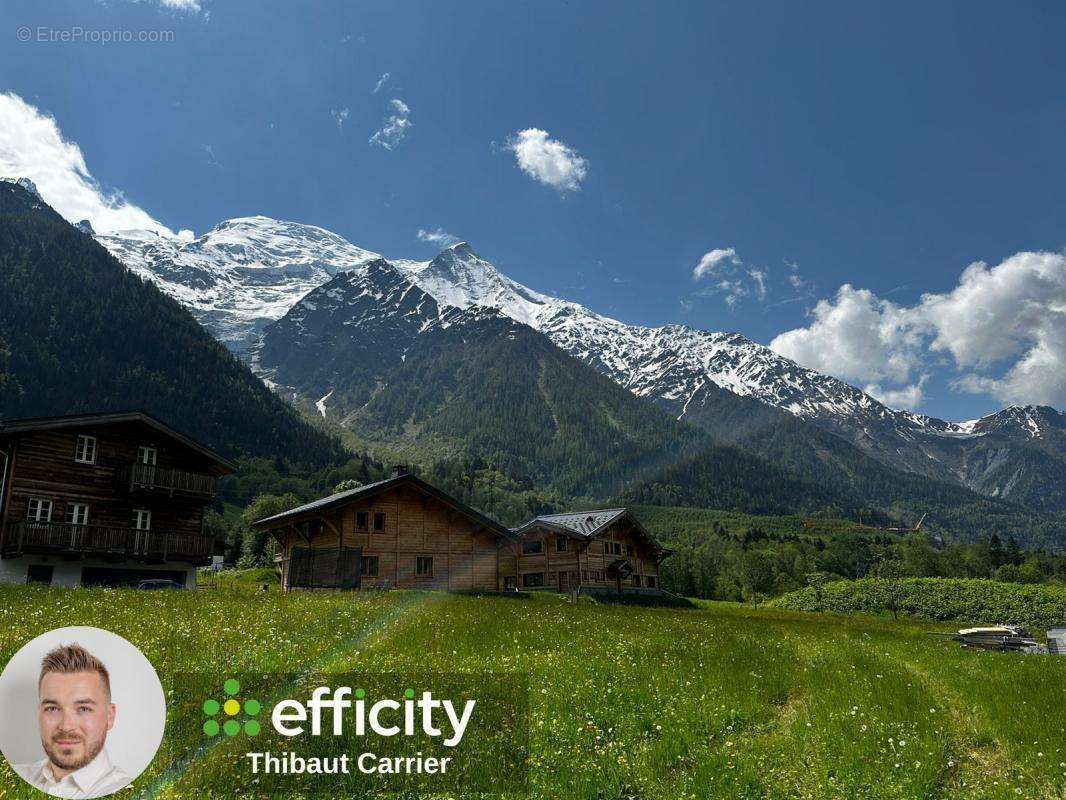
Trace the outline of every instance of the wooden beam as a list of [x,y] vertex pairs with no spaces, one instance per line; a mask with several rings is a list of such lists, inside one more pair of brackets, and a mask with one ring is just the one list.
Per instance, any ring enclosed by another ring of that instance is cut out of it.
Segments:
[[322,520],[327,529],[337,534],[339,543],[341,540],[342,534],[341,529],[334,525],[328,516],[323,516]]

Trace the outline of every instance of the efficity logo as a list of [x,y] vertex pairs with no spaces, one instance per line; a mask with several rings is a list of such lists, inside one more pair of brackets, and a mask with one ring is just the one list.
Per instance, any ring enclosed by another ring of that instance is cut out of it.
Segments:
[[[417,699],[414,688],[405,688],[400,699],[386,697],[371,701],[363,688],[318,686],[306,700],[287,699],[276,702],[269,714],[269,725],[277,735],[291,739],[302,736],[425,737],[453,749],[461,743],[471,721],[477,701],[470,698],[458,706],[452,701],[435,697],[432,691],[423,691]],[[353,765],[360,773],[445,773],[452,758],[423,757],[420,751],[409,757],[378,757],[372,752],[332,757],[303,756],[286,750],[280,753],[250,752],[244,755],[250,760],[253,773],[296,774],[334,774],[351,772]],[[224,699],[209,698],[201,705],[204,715],[203,732],[206,737],[235,737],[240,733],[253,737],[261,733],[263,705],[256,699],[237,699],[242,685],[235,677],[223,683]]]
[[[224,681],[223,688],[225,696],[222,701],[212,698],[207,699],[203,704],[202,709],[207,718],[203,724],[203,731],[206,736],[215,737],[222,733],[229,737],[234,737],[243,730],[246,735],[255,736],[260,733],[261,725],[257,718],[261,710],[261,703],[253,698],[242,702],[234,697],[240,690],[240,682],[233,677]],[[243,708],[243,718],[238,718]],[[218,721],[221,715],[222,721]]]

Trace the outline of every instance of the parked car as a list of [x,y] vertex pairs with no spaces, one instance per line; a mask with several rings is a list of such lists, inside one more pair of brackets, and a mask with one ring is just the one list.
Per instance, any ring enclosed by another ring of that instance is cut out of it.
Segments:
[[136,587],[141,590],[179,589],[185,589],[184,585],[175,581],[166,579],[149,579],[140,581]]

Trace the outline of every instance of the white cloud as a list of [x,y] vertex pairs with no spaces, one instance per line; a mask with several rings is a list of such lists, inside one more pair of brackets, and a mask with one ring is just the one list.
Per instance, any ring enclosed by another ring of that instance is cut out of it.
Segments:
[[384,72],[379,78],[373,90],[372,89],[372,94],[377,94],[385,85],[388,81],[391,76],[389,72]]
[[[196,14],[202,12],[202,5],[200,0],[156,0],[161,7],[170,10]],[[142,2],[145,0],[133,0],[136,2]]]
[[442,247],[447,247],[462,240],[439,227],[434,230],[419,229],[416,234],[417,238],[421,241],[433,244]]
[[927,374],[921,376],[917,383],[894,389],[884,388],[878,384],[868,384],[863,390],[890,408],[904,410],[911,410],[920,406],[924,398],[923,387],[928,378]]
[[981,262],[968,266],[951,292],[924,295],[913,307],[900,306],[849,285],[842,286],[834,298],[818,302],[810,326],[782,333],[771,342],[771,348],[805,365],[853,382],[868,382],[883,395],[901,399],[914,388],[913,376],[932,367],[946,355],[957,372],[951,383],[957,390],[990,394],[1002,403],[1066,406],[1066,254],[1021,251],[992,268]]
[[809,327],[796,329],[780,334],[769,344],[772,349],[808,367],[856,383],[890,381],[897,384],[907,383],[920,362],[920,335],[913,330],[912,318],[906,310],[875,296],[872,292],[845,284],[839,289],[835,298],[819,300],[812,312],[813,321]]
[[77,145],[64,139],[55,120],[13,93],[0,94],[0,177],[28,177],[35,183],[43,199],[65,218],[73,223],[87,218],[98,233],[137,228],[173,235],[171,231],[140,208],[130,203],[117,191],[105,191],[89,172],[83,154]]
[[740,260],[736,255],[735,248],[718,248],[710,250],[703,255],[693,270],[692,276],[694,280],[698,280],[709,274],[715,273],[720,266],[728,263],[739,264]]
[[989,392],[1002,401],[1015,404],[1046,404],[1066,407],[1066,253],[1020,252],[991,268],[983,263],[974,263],[964,271],[955,289],[944,295],[928,294],[921,298],[920,307],[923,317],[936,333],[930,346],[933,351],[950,353],[958,368],[971,371],[962,380],[960,387]]
[[222,164],[217,159],[215,154],[213,145],[209,143],[206,143],[201,146],[207,157],[207,163],[211,166],[218,168],[223,168]]
[[766,301],[769,291],[769,272],[765,268],[744,266],[744,262],[737,254],[734,247],[712,249],[703,254],[692,271],[692,280],[701,281],[709,276],[716,279],[714,283],[694,292],[694,296],[699,297],[721,296],[728,308],[734,309],[741,298],[753,295],[761,302]]
[[546,131],[534,127],[518,132],[509,137],[505,148],[515,154],[516,161],[521,170],[536,181],[562,191],[578,191],[587,173],[588,162],[573,149],[559,140],[551,139]]
[[331,109],[331,115],[334,119],[339,129],[343,129],[343,125],[348,118],[350,114],[349,108],[345,107],[341,109]]
[[410,119],[410,108],[400,99],[391,99],[390,104],[393,113],[387,117],[382,128],[375,132],[368,143],[376,145],[390,151],[394,150],[407,136],[412,126]]
[[755,285],[755,291],[760,300],[765,300],[767,292],[766,281],[766,271],[759,269],[749,269],[747,274],[751,278]]

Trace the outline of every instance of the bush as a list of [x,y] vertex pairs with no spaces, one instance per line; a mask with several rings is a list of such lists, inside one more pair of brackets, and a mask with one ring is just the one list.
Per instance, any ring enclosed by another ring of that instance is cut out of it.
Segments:
[[810,587],[793,592],[771,601],[770,605],[791,610],[880,613],[889,612],[940,620],[958,620],[975,623],[1015,623],[1037,628],[1045,628],[1066,624],[1066,587],[1044,584],[1039,585],[1013,584],[981,579],[911,578],[897,579],[882,579],[874,578],[851,581],[835,581],[815,589]]

